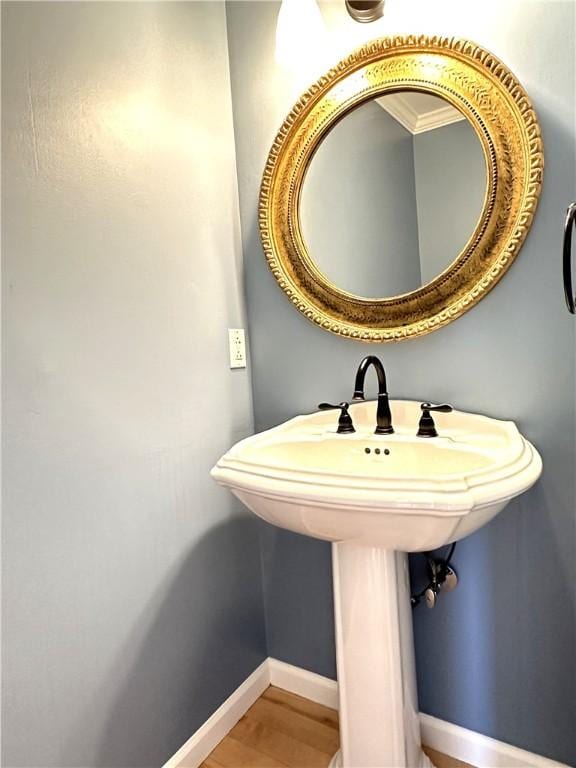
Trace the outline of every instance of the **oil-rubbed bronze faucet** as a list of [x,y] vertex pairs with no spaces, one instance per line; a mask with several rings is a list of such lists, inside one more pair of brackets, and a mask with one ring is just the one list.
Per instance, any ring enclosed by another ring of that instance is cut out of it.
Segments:
[[321,410],[340,409],[341,411],[338,423],[337,434],[343,434],[354,433],[355,430],[352,419],[348,411],[350,403],[344,401],[338,404],[321,403],[317,406]]
[[453,407],[449,404],[445,404],[434,406],[427,402],[420,405],[422,413],[418,426],[417,437],[437,437],[438,435],[431,412],[449,413],[453,411]]
[[390,434],[394,433],[387,389],[386,375],[383,364],[377,356],[369,355],[364,358],[360,364],[357,371],[353,397],[353,401],[361,401],[365,400],[364,389],[364,384],[366,373],[369,367],[373,366],[376,372],[378,380],[378,390],[377,413],[376,415],[377,423],[375,434]]

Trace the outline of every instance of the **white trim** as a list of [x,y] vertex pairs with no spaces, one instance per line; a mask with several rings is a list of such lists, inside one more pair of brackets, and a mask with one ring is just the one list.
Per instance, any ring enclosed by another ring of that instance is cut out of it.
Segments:
[[376,102],[407,130],[414,135],[418,119],[418,114],[411,105],[399,94],[389,94],[384,97],[376,99]]
[[464,115],[452,106],[448,105],[447,106],[419,114],[416,126],[413,133],[418,134],[461,121],[466,119]]
[[420,113],[399,93],[395,93],[376,99],[376,102],[405,128],[411,133],[415,135],[463,120],[465,116],[458,110],[450,105]]
[[333,709],[338,709],[338,685],[336,681],[306,670],[269,657],[268,661],[270,672],[270,684]]
[[510,745],[445,721],[441,720],[421,712],[420,717],[422,740],[426,745],[438,751],[457,759],[482,768],[571,768],[566,765]]
[[270,685],[270,672],[269,659],[266,659],[225,701],[168,761],[164,764],[163,768],[197,768],[223,739],[247,711]]
[[[168,761],[162,768],[197,768],[235,725],[269,685],[273,685],[334,709],[338,708],[337,683],[330,679],[269,657],[264,661]],[[565,765],[425,714],[420,713],[423,742],[435,750],[479,768],[571,768]]]

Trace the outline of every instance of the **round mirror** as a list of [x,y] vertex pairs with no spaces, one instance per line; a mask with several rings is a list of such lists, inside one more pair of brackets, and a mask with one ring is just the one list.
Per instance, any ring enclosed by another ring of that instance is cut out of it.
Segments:
[[400,36],[370,41],[333,67],[299,98],[276,135],[262,177],[258,217],[263,250],[274,277],[294,307],[319,327],[341,336],[374,343],[399,341],[435,331],[468,311],[492,289],[512,265],[530,228],[541,188],[543,160],[539,123],[524,89],[501,61],[470,41],[451,38]]
[[301,191],[300,210],[302,237],[310,257],[326,279],[343,291],[366,298],[385,298],[409,293],[432,281],[458,258],[474,232],[483,211],[487,187],[487,170],[483,149],[475,130],[462,113],[441,97],[412,90],[405,90],[369,100],[344,116],[321,142],[308,168]]

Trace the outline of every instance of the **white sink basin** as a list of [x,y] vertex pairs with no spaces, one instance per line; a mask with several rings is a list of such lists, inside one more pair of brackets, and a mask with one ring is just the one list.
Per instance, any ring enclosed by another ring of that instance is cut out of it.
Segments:
[[509,500],[527,490],[541,476],[542,464],[539,454],[512,423],[461,412],[433,414],[439,437],[415,437],[421,413],[419,403],[394,400],[391,405],[395,434],[375,436],[376,403],[357,403],[349,409],[357,432],[350,434],[336,434],[339,411],[324,411],[294,419],[236,444],[211,470],[215,480],[228,487],[256,514],[279,527],[333,542],[333,568],[341,750],[331,762],[332,768],[428,768],[432,765],[421,749],[415,674],[409,582],[406,552],[434,549],[472,533],[495,516]]
[[527,490],[541,476],[542,462],[534,447],[523,438],[513,423],[457,411],[448,414],[434,413],[439,438],[415,437],[421,412],[419,402],[391,401],[395,435],[374,435],[376,402],[355,404],[349,409],[357,432],[351,434],[336,434],[338,411],[325,411],[299,417],[236,444],[211,470],[215,480],[228,487],[256,514],[277,526],[321,539],[378,546],[405,552],[430,550],[469,535],[495,516],[510,499]]

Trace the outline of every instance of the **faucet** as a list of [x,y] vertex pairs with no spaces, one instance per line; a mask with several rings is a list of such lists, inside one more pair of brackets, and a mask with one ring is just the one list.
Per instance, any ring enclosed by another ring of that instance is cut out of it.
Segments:
[[366,373],[369,367],[373,366],[376,372],[378,379],[377,424],[374,434],[390,434],[394,433],[387,389],[386,375],[383,364],[378,357],[371,355],[367,355],[361,362],[356,373],[355,386],[353,397],[353,401],[361,401],[365,400],[364,389],[364,384]]

